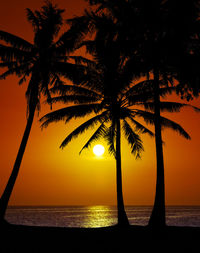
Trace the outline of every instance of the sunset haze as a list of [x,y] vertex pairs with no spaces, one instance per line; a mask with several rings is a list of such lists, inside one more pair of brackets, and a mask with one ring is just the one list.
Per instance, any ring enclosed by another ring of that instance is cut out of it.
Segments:
[[[88,131],[70,143],[63,151],[59,146],[67,135],[85,119],[73,120],[69,123],[59,122],[41,130],[39,119],[51,110],[47,104],[42,103],[40,113],[36,115],[15,187],[9,205],[116,205],[116,176],[115,161],[113,157],[109,155],[105,141],[101,140],[95,144],[102,144],[105,148],[105,153],[100,157],[96,157],[93,152],[93,146],[79,155],[80,151],[95,129]],[[166,205],[200,205],[200,171],[199,167],[200,151],[199,145],[200,135],[200,114],[189,108],[183,108],[180,113],[165,113],[164,115],[180,124],[191,135],[191,140],[186,140],[171,130],[163,130],[165,171]],[[4,80],[0,80],[1,88],[0,113],[1,120],[0,129],[0,137],[1,141],[0,152],[1,156],[0,163],[0,194],[4,190],[13,166],[26,124],[26,111],[27,107],[25,97],[26,83],[19,87],[17,77],[13,76]],[[142,159],[135,160],[125,139],[122,139],[122,163],[124,199],[125,205],[153,205],[155,193],[156,177],[155,140],[143,134],[142,138],[145,150],[142,155]],[[26,19],[26,8],[38,9],[43,5],[43,1],[14,1],[8,0],[0,3],[0,30],[4,30],[32,42],[33,38],[32,28]],[[54,2],[60,8],[65,10],[64,15],[65,19],[80,15],[86,6],[86,2],[82,0],[67,1],[59,0]],[[191,104],[200,107],[199,99],[194,99]],[[174,95],[169,98],[170,101],[176,101],[177,97]],[[61,105],[53,105],[54,110]],[[154,127],[148,126],[152,131]]]

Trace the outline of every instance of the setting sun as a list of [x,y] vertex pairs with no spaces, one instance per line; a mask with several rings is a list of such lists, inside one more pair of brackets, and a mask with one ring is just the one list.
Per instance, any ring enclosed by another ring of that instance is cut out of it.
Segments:
[[105,149],[102,145],[98,144],[99,145],[95,145],[93,149],[93,153],[97,156],[102,156],[104,154],[105,150]]

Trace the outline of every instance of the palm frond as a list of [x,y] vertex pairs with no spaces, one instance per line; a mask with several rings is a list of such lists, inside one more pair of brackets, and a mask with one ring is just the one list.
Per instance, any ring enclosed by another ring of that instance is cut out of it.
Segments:
[[189,134],[178,124],[173,121],[163,117],[161,117],[161,122],[162,126],[168,127],[173,130],[175,131],[185,138],[190,140],[191,138]]
[[[31,72],[31,68],[26,64],[22,64],[24,65],[20,65],[15,67],[10,68],[6,71],[4,72],[0,75],[0,79],[4,79],[8,76],[14,74],[15,74],[20,77],[20,76],[25,74],[27,77]],[[21,83],[21,79],[19,83],[20,85]]]
[[120,111],[120,119],[123,119],[128,118],[132,116],[132,110],[129,108],[125,106],[121,106]]
[[[181,108],[185,107],[189,107],[193,109],[197,112],[200,112],[200,108],[193,106],[189,104],[183,103],[173,102],[161,101],[160,104],[160,109],[161,111],[172,112],[179,112]],[[152,111],[154,111],[155,106],[153,102],[146,102],[144,103],[138,103],[138,105],[144,106],[145,109]]]
[[85,103],[91,103],[99,101],[98,97],[94,97],[93,95],[93,97],[81,95],[65,95],[61,96],[55,97],[48,99],[48,103],[53,103],[62,102],[66,104],[68,103],[72,103],[72,102],[76,104]]
[[[128,97],[136,98],[135,100],[137,101],[137,97],[140,96],[142,97],[153,98],[154,90],[154,80],[146,80],[141,82],[140,82],[136,84],[132,87],[128,89],[127,90],[125,95]],[[164,97],[167,95],[171,94],[176,91],[176,87],[168,87],[170,86],[162,87],[165,85],[165,81],[164,80],[160,80],[160,85],[159,92],[160,96]]]
[[70,59],[74,60],[76,64],[81,65],[79,64],[84,64],[90,67],[91,68],[96,68],[97,64],[95,61],[91,60],[81,56],[69,56],[69,60]]
[[62,76],[73,82],[74,84],[78,84],[79,85],[84,83],[87,81],[86,74],[86,67],[82,65],[78,65],[66,62],[54,62],[53,66],[52,67],[52,71],[60,76]]
[[131,146],[131,153],[135,155],[137,160],[137,158],[141,158],[141,153],[144,149],[142,144],[142,140],[140,139],[139,135],[134,132],[131,127],[126,120],[123,120],[123,128],[126,139],[127,137],[128,142]]
[[60,146],[60,148],[64,148],[72,139],[77,137],[84,132],[90,128],[95,127],[93,126],[100,122],[101,124],[101,121],[105,118],[105,114],[108,112],[105,112],[92,118],[88,120],[82,124],[69,134],[65,139]]
[[17,36],[7,32],[0,30],[0,40],[2,40],[6,42],[7,43],[8,43],[13,46],[13,47],[21,50],[30,51],[33,49],[33,45],[27,41]]
[[50,89],[50,93],[51,91],[53,94],[57,93],[63,95],[68,94],[85,95],[85,96],[98,97],[99,99],[103,96],[102,95],[96,92],[94,91],[96,90],[92,90],[85,87],[73,85],[57,85],[59,86],[54,86],[54,87]]
[[107,127],[105,126],[104,122],[103,122],[94,133],[83,147],[79,153],[80,154],[81,154],[83,150],[89,148],[92,144],[93,142],[97,140],[101,137],[105,136],[106,131]]
[[[188,106],[187,104],[175,102],[168,102],[162,101],[164,102],[160,102],[160,109],[161,111],[172,112],[179,112],[182,107],[187,106]],[[144,108],[148,110],[153,111],[155,110],[155,103],[153,102],[147,102],[139,104],[139,105],[144,106]]]
[[170,95],[174,92],[176,91],[176,87],[174,86],[172,87],[163,87],[159,88],[159,92],[160,96],[164,98],[166,95]]
[[126,92],[126,96],[128,96],[128,97],[132,95],[135,95],[144,93],[145,91],[148,92],[153,91],[153,89],[154,81],[152,80],[144,80],[146,81],[142,81],[136,84],[132,87],[127,90]]
[[34,13],[33,11],[28,8],[27,7],[26,12],[28,21],[30,22],[33,27],[34,31],[37,31],[39,28],[40,23],[38,19]]
[[[142,67],[141,69],[140,63],[136,61],[134,57],[130,57],[132,58],[127,58],[125,61],[124,66],[120,66],[120,82],[123,83],[121,89],[126,96],[127,96],[134,92],[138,93],[140,91],[136,88],[140,85],[135,85],[134,87],[130,88],[130,86],[133,81],[133,80],[137,80],[139,78],[144,76],[144,72],[141,71]],[[143,92],[145,88],[142,85],[142,87]],[[126,91],[127,90],[129,91]]]
[[[160,117],[161,122],[161,126],[163,127],[167,127],[175,131],[185,138],[187,139],[191,139],[191,138],[187,132],[178,124],[173,121],[168,119],[164,117]],[[135,115],[139,116],[137,117],[142,117],[146,123],[154,124],[155,120],[155,115],[152,113],[146,111],[140,110],[134,110]]]
[[76,49],[80,47],[80,43],[84,36],[88,33],[89,29],[89,21],[87,17],[85,16],[79,16],[81,17],[76,17],[72,19],[68,19],[67,22],[70,26],[69,30],[62,35],[56,43],[57,48],[59,48],[63,50],[67,53],[70,53]]
[[134,118],[135,116],[143,118],[144,120],[147,124],[151,124],[154,125],[155,117],[154,113],[149,112],[137,109],[133,109],[135,110],[132,110]]
[[134,125],[135,126],[135,130],[143,134],[147,133],[150,137],[154,137],[154,133],[150,130],[141,124],[132,117],[127,118],[130,119]]
[[63,108],[47,114],[40,119],[40,123],[41,121],[42,123],[41,127],[47,127],[50,123],[57,122],[61,120],[65,120],[70,118],[70,119],[74,118],[83,117],[93,112],[95,113],[99,113],[102,109],[102,105],[97,103],[93,103],[95,104],[88,104],[76,105]]
[[29,75],[27,71],[26,74],[23,75],[22,78],[21,77],[18,83],[20,85],[25,82],[26,82],[26,77]]
[[20,49],[12,47],[2,45],[1,43],[0,46],[0,58],[1,60],[6,62],[18,60],[16,61],[22,61],[30,59],[30,56],[32,56],[30,52],[24,51]]
[[[145,90],[146,89],[136,92],[134,90],[134,93],[132,92],[129,93],[129,90],[128,90],[126,95],[130,106],[140,103],[145,102],[149,102],[153,100],[154,98],[154,93],[153,89]],[[165,87],[163,88],[159,88],[159,90],[160,96],[164,98],[166,95],[171,94],[177,89],[174,87]]]
[[97,53],[98,44],[99,44],[101,43],[96,41],[90,40],[88,40],[83,42],[82,41],[81,46],[84,46],[86,48],[86,52],[92,55],[96,55]]
[[153,94],[150,92],[145,92],[141,94],[139,94],[131,95],[127,97],[129,107],[130,106],[131,106],[139,104],[145,102],[152,101],[153,97]]

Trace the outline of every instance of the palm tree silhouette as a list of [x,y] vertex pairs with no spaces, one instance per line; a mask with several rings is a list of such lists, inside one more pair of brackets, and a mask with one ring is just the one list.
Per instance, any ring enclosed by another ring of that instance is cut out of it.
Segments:
[[80,37],[81,36],[75,33],[76,26],[71,26],[71,28],[57,39],[56,39],[63,23],[62,13],[65,11],[58,8],[47,1],[40,11],[36,11],[34,12],[27,8],[27,18],[33,27],[34,35],[34,42],[33,44],[19,37],[4,31],[0,31],[0,40],[4,42],[0,46],[0,66],[8,69],[0,76],[1,79],[5,79],[9,75],[15,74],[20,77],[19,84],[24,83],[28,77],[29,79],[26,95],[27,101],[27,122],[25,130],[14,165],[12,172],[5,189],[0,200],[0,221],[3,222],[7,206],[16,180],[24,153],[31,129],[35,113],[35,111],[40,109],[40,99],[41,95],[46,96],[48,101],[50,101],[50,94],[48,88],[52,86],[62,83],[60,78],[63,73],[65,77],[72,79],[74,78],[78,72],[78,65],[76,65],[76,73],[73,65],[67,62],[67,58],[66,54],[72,51]]
[[[150,83],[154,86],[154,111],[155,117],[154,121],[155,129],[156,158],[157,164],[157,170],[156,193],[154,205],[151,217],[150,217],[149,225],[160,226],[165,226],[165,194],[164,171],[164,167],[162,143],[160,107],[159,82],[160,78],[160,65],[160,60],[162,57],[160,54],[160,49],[159,38],[162,37],[159,33],[163,23],[163,16],[160,11],[161,0],[149,1],[144,0],[140,1],[129,1],[119,0],[115,5],[114,0],[107,0],[103,1],[99,0],[89,0],[90,4],[98,5],[97,11],[101,12],[105,10],[117,20],[116,22],[119,40],[123,41],[125,50],[134,57],[138,57],[139,61],[143,63],[144,67],[140,71],[146,74],[148,80],[151,72],[154,78],[154,82]],[[167,75],[164,75],[164,79],[168,80]]]
[[[41,118],[42,127],[47,127],[50,123],[65,120],[66,123],[73,118],[84,117],[92,113],[97,114],[85,122],[69,134],[62,143],[60,147],[64,148],[73,138],[77,137],[86,130],[93,127],[97,124],[101,124],[100,125],[85,145],[80,152],[91,145],[95,141],[101,137],[106,138],[109,148],[109,152],[114,155],[116,160],[117,180],[117,195],[118,217],[118,225],[125,225],[129,223],[125,212],[122,191],[121,164],[121,149],[120,145],[121,137],[121,128],[125,136],[131,146],[131,151],[137,158],[141,157],[141,152],[143,149],[142,142],[139,133],[146,133],[153,137],[154,135],[150,130],[136,120],[136,117],[141,117],[148,123],[155,125],[155,114],[151,112],[155,110],[154,97],[153,80],[149,80],[137,83],[133,83],[140,74],[137,67],[137,62],[132,58],[121,53],[121,44],[114,40],[114,34],[112,18],[105,16],[96,16],[93,12],[91,17],[96,28],[96,34],[94,40],[86,41],[82,43],[93,57],[95,61],[86,59],[82,57],[74,57],[75,61],[81,63],[85,68],[85,75],[81,84],[77,85],[61,85],[51,89],[52,94],[58,92],[60,96],[56,96],[51,99],[51,103],[62,102],[66,103],[73,102],[77,104],[50,113]],[[169,127],[178,132],[187,139],[191,138],[180,125],[166,118],[161,117],[161,122],[162,126]],[[177,111],[187,104],[171,102],[160,102],[160,108],[164,111]],[[173,87],[165,87],[165,80],[160,81],[159,95],[164,97],[167,94],[171,93],[174,89]],[[140,105],[145,109],[137,109]],[[136,74],[133,70],[136,69]]]
[[[161,131],[162,121],[160,113],[162,109],[160,98],[159,88],[164,82],[167,87],[170,84],[174,85],[173,79],[181,80],[177,73],[179,72],[185,44],[194,29],[191,25],[194,21],[195,5],[197,1],[185,1],[183,5],[181,1],[173,1],[154,0],[156,1],[140,0],[129,1],[121,0],[116,1],[114,0],[89,0],[90,4],[98,6],[97,12],[105,15],[112,16],[115,21],[115,32],[118,39],[123,47],[123,52],[137,58],[139,63],[140,69],[146,75],[147,81],[152,75],[154,81],[150,83],[154,87],[153,92],[155,136],[156,151],[157,171],[156,194],[152,214],[150,218],[149,225],[160,227],[165,225],[165,194],[164,167],[162,141],[162,135]],[[182,71],[182,78],[184,75],[184,71]],[[187,33],[185,29],[187,27]]]
[[[162,111],[159,91],[160,83],[162,79],[166,80],[166,87],[170,83],[174,86],[174,79],[179,80],[178,75],[182,59],[185,52],[188,48],[187,43],[192,33],[194,21],[193,15],[194,11],[195,1],[186,1],[183,3],[180,1],[167,1],[157,0],[152,3],[145,1],[138,2],[140,17],[143,17],[141,26],[140,27],[141,31],[144,35],[143,43],[140,44],[142,49],[141,54],[142,61],[148,65],[153,76],[154,81],[153,85],[154,89],[154,98],[155,130],[155,134],[157,169],[157,175],[156,192],[153,210],[149,221],[149,225],[159,227],[165,226],[165,193],[164,170],[164,165],[162,141],[161,120],[160,112]],[[175,12],[178,11],[178,16]],[[193,108],[198,111],[198,108]]]
[[[124,226],[129,224],[124,205],[122,189],[121,160],[121,121],[124,133],[131,147],[131,151],[138,159],[141,155],[141,151],[143,150],[142,142],[138,134],[133,129],[126,119],[128,119],[135,125],[137,129],[144,133],[148,133],[153,137],[153,133],[134,119],[135,115],[128,107],[129,107],[127,100],[125,87],[126,83],[124,81],[124,89],[117,84],[124,79],[119,80],[120,75],[125,76],[126,66],[121,69],[121,62],[119,55],[113,58],[112,53],[108,55],[109,50],[111,50],[111,47],[107,48],[104,44],[104,42],[95,44],[95,42],[91,41],[84,44],[96,51],[95,57],[98,58],[97,62],[84,60],[79,58],[79,60],[83,60],[87,65],[87,79],[85,79],[83,85],[61,85],[50,90],[53,92],[58,92],[62,94],[51,99],[51,103],[62,102],[66,103],[71,102],[78,103],[78,105],[69,106],[65,108],[55,111],[44,116],[40,121],[43,122],[42,127],[47,126],[52,122],[64,119],[66,123],[73,118],[83,117],[92,113],[97,114],[82,124],[69,134],[62,143],[60,147],[64,148],[73,138],[77,137],[86,130],[100,123],[100,125],[81,150],[80,153],[86,148],[87,148],[96,140],[101,137],[105,138],[108,144],[110,154],[114,155],[116,162],[117,188],[118,225]],[[108,60],[112,56],[113,63],[108,69]],[[113,81],[110,88],[107,82],[111,81],[113,77]],[[105,59],[105,65],[103,63]]]

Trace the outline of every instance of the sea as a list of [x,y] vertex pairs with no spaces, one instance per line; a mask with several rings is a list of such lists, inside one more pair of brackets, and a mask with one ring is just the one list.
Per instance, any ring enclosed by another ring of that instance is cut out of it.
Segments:
[[[100,205],[96,206],[12,206],[8,207],[6,214],[6,219],[9,223],[13,224],[17,224],[34,226],[69,227],[82,227],[86,228],[103,227],[114,225],[117,223],[117,208],[114,206],[107,206]],[[166,221],[167,225],[174,226],[183,226],[200,227],[200,206],[166,206]],[[126,211],[129,221],[131,225],[140,225],[144,226],[148,224],[149,218],[152,210],[152,206],[126,206]]]

